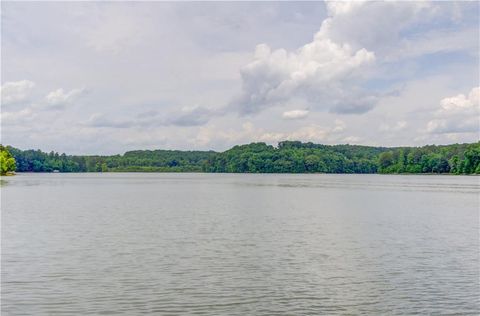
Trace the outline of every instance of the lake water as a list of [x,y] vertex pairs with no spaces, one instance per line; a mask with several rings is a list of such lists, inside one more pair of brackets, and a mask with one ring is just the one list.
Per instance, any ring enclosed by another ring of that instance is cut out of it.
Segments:
[[455,176],[313,175],[162,174],[23,174],[3,179],[1,197],[1,251],[1,315],[159,314],[164,315],[348,315],[443,314],[476,315],[480,314],[479,235],[479,178]]

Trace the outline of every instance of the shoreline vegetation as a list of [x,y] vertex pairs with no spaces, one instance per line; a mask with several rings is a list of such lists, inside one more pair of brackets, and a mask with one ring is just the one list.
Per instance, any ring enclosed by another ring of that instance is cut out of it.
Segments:
[[282,141],[275,147],[261,142],[235,146],[223,152],[207,151],[151,150],[141,150],[129,151],[121,155],[102,156],[98,155],[69,155],[52,152],[48,153],[37,150],[22,150],[9,146],[0,146],[0,163],[2,176],[18,172],[194,172],[217,173],[326,173],[349,174],[353,173],[408,174],[480,174],[480,142],[467,144],[433,145],[418,147],[378,147],[354,145],[326,145],[293,141]]
[[3,176],[7,176],[14,175],[15,173],[16,167],[16,163],[15,159],[7,149],[1,145],[0,146],[0,175]]

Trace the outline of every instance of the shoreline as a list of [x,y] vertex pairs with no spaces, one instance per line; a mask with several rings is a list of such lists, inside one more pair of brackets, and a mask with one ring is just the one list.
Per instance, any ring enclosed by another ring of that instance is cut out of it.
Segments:
[[12,176],[26,174],[212,174],[235,175],[391,175],[414,176],[424,175],[427,176],[480,176],[480,174],[463,174],[441,173],[313,173],[315,172],[307,173],[277,173],[243,172],[211,172],[187,171],[183,172],[175,171],[111,171],[99,172],[95,171],[89,172],[45,172],[16,172],[12,174],[1,176]]

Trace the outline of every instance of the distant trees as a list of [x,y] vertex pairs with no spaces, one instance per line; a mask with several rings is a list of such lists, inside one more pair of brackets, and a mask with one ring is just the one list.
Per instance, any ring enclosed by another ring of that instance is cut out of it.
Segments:
[[143,151],[134,151],[128,152],[123,155],[103,156],[68,156],[64,154],[59,154],[54,152],[46,153],[39,150],[27,150],[23,151],[12,147],[8,147],[12,154],[17,160],[17,170],[21,172],[51,172],[55,171],[64,172],[97,172],[120,171],[128,172],[132,171],[153,172],[202,172],[205,161],[215,152],[189,151],[180,151],[158,150],[151,151],[147,150]]
[[0,173],[1,175],[5,175],[16,170],[16,163],[14,158],[8,150],[8,149],[1,145],[0,146]]
[[17,165],[17,171],[24,172],[26,171],[31,172],[50,172],[54,171],[65,172],[78,172],[83,171],[80,166],[78,159],[72,156],[68,156],[64,154],[59,154],[54,152],[46,153],[39,150],[28,150],[24,151],[11,147],[7,147],[7,148],[15,158]]
[[442,146],[406,147],[398,148],[373,147],[350,145],[336,145],[332,146],[294,141],[285,141],[279,143],[277,148],[263,143],[254,143],[246,145],[236,146],[229,150],[215,155],[209,159],[205,167],[205,171],[209,172],[294,173],[399,173],[446,173],[465,174],[478,173],[480,143]]
[[441,173],[464,174],[480,174],[480,143],[475,143],[471,144],[457,144],[442,146],[407,147],[401,148],[397,148],[381,153],[378,160],[379,172],[384,173]]
[[38,150],[21,150],[11,147],[7,148],[16,159],[17,171],[49,172],[57,170],[61,172],[113,172],[117,171],[128,172],[132,171],[153,172],[216,172],[239,173],[425,173],[480,174],[480,142],[469,144],[457,144],[442,146],[404,147],[391,148],[350,145],[336,145],[332,146],[294,141],[282,141],[276,147],[262,143],[253,143],[245,145],[239,145],[220,153],[209,151],[142,150],[127,152],[123,155],[103,156],[69,156],[53,152],[45,153]]
[[208,160],[205,171],[212,172],[258,172],[267,173],[272,172],[287,173],[321,172],[330,173],[444,173],[465,174],[480,173],[480,143],[468,144],[457,144],[445,146],[432,146],[392,148],[345,145],[326,146],[309,143],[303,143],[296,141],[287,141],[279,143],[278,148],[261,143],[256,143],[234,147],[222,153],[217,154]]

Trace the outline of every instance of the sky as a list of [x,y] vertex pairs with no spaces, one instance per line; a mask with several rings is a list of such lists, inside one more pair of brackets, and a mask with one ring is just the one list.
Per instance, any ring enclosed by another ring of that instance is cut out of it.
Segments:
[[7,2],[1,1],[1,143],[23,149],[37,149],[75,154],[117,154],[136,149],[225,150],[237,144],[264,142],[275,145],[281,140],[296,140],[327,144],[355,144],[380,146],[415,146],[479,141],[480,136],[479,31],[479,2],[392,2],[108,2]]

